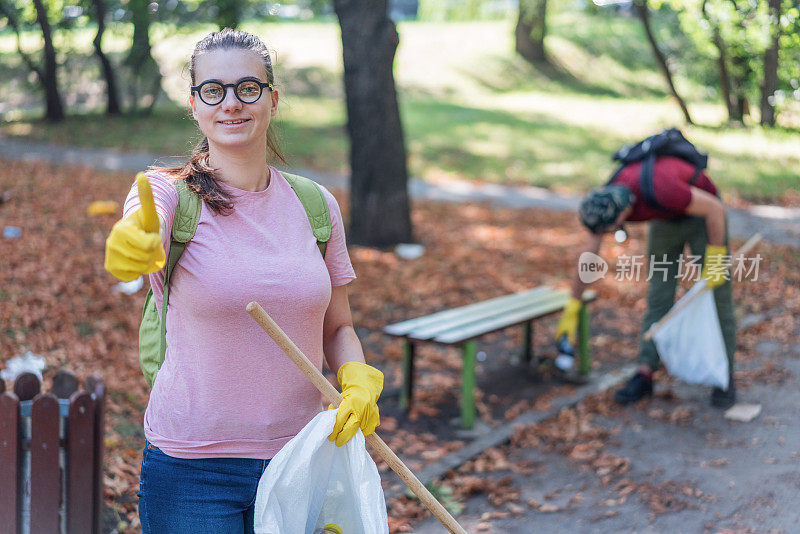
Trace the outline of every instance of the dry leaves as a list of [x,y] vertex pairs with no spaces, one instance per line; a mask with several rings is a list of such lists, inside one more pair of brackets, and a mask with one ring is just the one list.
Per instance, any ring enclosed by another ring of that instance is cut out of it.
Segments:
[[[116,281],[103,270],[104,241],[116,216],[86,217],[86,208],[93,200],[123,200],[134,178],[130,173],[101,173],[87,168],[51,166],[39,163],[3,162],[0,172],[0,224],[21,227],[21,238],[0,240],[0,359],[4,360],[30,350],[47,358],[46,378],[64,367],[83,377],[98,371],[108,385],[108,422],[106,438],[106,505],[118,514],[122,531],[137,532],[136,497],[142,440],[141,422],[149,391],[138,367],[137,334],[144,290],[130,297],[111,290]],[[351,255],[358,277],[349,290],[353,314],[370,362],[387,371],[387,385],[400,383],[401,341],[381,335],[383,325],[540,285],[567,287],[582,236],[575,214],[532,210],[497,209],[484,205],[454,205],[417,201],[412,215],[417,240],[427,247],[424,257],[401,261],[391,252],[352,246]],[[390,413],[380,431],[389,444],[421,467],[464,445],[464,440],[448,439],[447,419],[457,414],[461,363],[459,350],[422,345],[418,350],[416,402],[410,417]],[[800,254],[790,248],[761,244],[758,249],[764,258],[758,281],[736,285],[737,305],[743,314],[779,310],[770,320],[752,327],[739,335],[739,360],[751,359],[756,342],[767,338],[788,347],[800,336]],[[599,444],[613,438],[613,434],[592,424],[593,414],[614,413],[606,401],[600,397],[531,429],[523,429],[513,438],[513,446],[538,446],[564,453],[610,483],[628,470],[627,460],[605,454]],[[615,365],[633,359],[646,290],[644,282],[617,281],[612,275],[594,285],[600,297],[592,306],[593,354],[597,365]],[[565,387],[534,399],[520,400],[511,392],[486,401],[478,391],[477,403],[480,417],[489,425],[532,409],[547,409],[554,397],[571,391]],[[522,506],[512,484],[493,482],[461,470],[452,479],[464,483],[465,494],[485,493],[497,504]],[[392,532],[406,532],[423,514],[417,502],[402,499],[391,501]],[[470,465],[480,475],[498,470],[520,473],[538,466],[521,466],[507,460],[506,448],[482,456]],[[627,244],[609,244],[604,253],[612,270],[617,255],[645,253],[645,227],[632,225]],[[788,378],[787,371],[765,365],[763,371],[741,371],[736,378],[773,383]],[[484,340],[497,350],[494,358],[519,346],[520,333],[508,331]],[[534,346],[551,346],[555,317],[536,324]],[[681,423],[690,416],[679,411],[672,422]],[[346,196],[337,194],[346,214]]]
[[694,417],[693,411],[688,406],[678,406],[670,410],[667,410],[659,408],[653,408],[647,411],[648,417],[660,420],[666,422],[685,426],[690,424]]

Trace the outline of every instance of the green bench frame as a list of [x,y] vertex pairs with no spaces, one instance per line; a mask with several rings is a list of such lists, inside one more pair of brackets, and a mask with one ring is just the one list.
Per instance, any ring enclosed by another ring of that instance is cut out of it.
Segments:
[[[568,290],[556,290],[546,286],[542,286],[525,291],[480,302],[389,325],[384,328],[385,334],[404,338],[403,363],[403,384],[400,397],[400,406],[407,410],[411,407],[414,375],[415,342],[427,341],[445,345],[459,345],[462,351],[461,420],[463,428],[470,429],[474,426],[475,416],[474,391],[476,385],[475,366],[477,347],[476,338],[511,326],[524,324],[523,357],[527,364],[532,360],[532,343],[533,321],[563,310],[569,296]],[[589,344],[590,330],[590,320],[586,304],[596,299],[596,292],[589,290],[582,295],[583,304],[579,316],[578,347],[579,371],[585,375],[589,373],[591,365]]]

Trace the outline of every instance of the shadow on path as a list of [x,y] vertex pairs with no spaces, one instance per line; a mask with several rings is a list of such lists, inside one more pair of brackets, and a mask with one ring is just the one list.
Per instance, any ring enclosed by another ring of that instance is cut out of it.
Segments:
[[[458,180],[440,180],[435,183],[429,183],[417,178],[412,178],[409,185],[412,198],[449,202],[487,202],[493,205],[518,209],[535,208],[559,211],[575,211],[580,201],[580,196],[557,194],[542,188],[526,186],[516,187],[493,184],[484,184]],[[184,158],[174,157],[166,158],[143,152],[123,152],[105,149],[67,147],[49,144],[28,142],[0,137],[0,159],[31,161],[42,161],[54,164],[84,165],[100,170],[137,172],[156,162],[174,164],[181,162]],[[800,248],[800,209],[765,205],[757,205],[746,208],[728,208],[730,236],[745,239],[760,231],[764,240],[772,243]],[[330,188],[337,189],[348,189],[348,177],[340,174],[323,172],[307,169],[293,169],[299,173],[305,175]]]

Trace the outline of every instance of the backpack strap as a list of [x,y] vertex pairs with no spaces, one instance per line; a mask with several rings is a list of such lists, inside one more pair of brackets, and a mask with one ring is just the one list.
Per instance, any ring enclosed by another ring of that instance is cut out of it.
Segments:
[[295,192],[305,210],[319,249],[324,259],[328,240],[331,236],[332,227],[331,218],[327,202],[319,185],[311,179],[281,171],[281,173]]
[[160,357],[163,364],[166,348],[166,313],[168,305],[170,278],[173,270],[183,253],[188,243],[193,237],[196,231],[200,216],[201,208],[200,198],[191,191],[184,180],[178,180],[175,184],[178,195],[178,203],[173,221],[171,232],[170,248],[165,269],[165,275],[163,289],[162,308],[160,330]]
[[640,174],[640,190],[644,200],[649,206],[662,211],[669,211],[661,205],[656,196],[654,182],[654,174],[656,158],[656,153],[649,153],[642,163]]
[[697,166],[693,174],[688,183],[691,186],[695,186],[695,184],[701,173],[704,169],[703,167]]
[[[657,199],[655,194],[654,179],[654,171],[656,155],[650,152],[642,161],[639,180],[640,192],[646,204],[656,209],[663,211],[669,211],[663,207]],[[619,175],[629,164],[622,164],[605,184],[608,185],[614,183]]]

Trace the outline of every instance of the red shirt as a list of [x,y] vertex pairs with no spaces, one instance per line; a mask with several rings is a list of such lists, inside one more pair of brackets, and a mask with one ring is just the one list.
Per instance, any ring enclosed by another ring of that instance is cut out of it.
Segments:
[[642,162],[632,163],[622,169],[612,183],[626,185],[636,197],[632,213],[627,217],[626,221],[645,221],[653,219],[674,219],[683,215],[691,200],[691,193],[690,189],[691,185],[717,196],[717,189],[705,172],[700,172],[692,185],[688,184],[695,172],[695,167],[691,164],[682,159],[663,155],[656,160],[653,179],[655,196],[658,202],[666,209],[661,211],[647,204],[641,192],[640,183],[640,177]]

